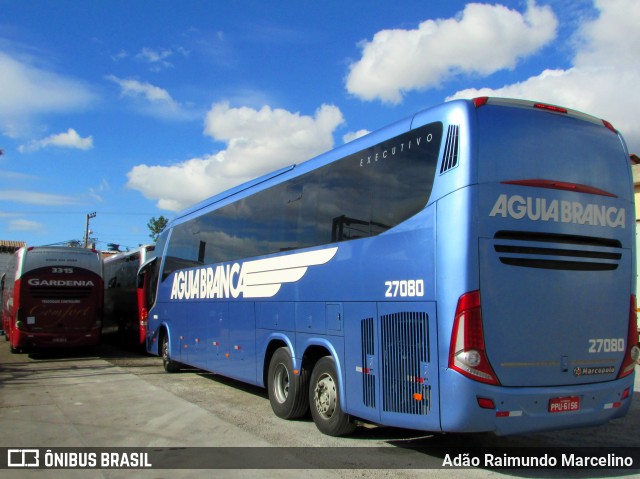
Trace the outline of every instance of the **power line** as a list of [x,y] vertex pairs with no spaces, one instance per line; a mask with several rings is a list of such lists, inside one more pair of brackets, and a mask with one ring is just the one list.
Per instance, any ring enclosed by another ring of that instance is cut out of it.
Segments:
[[[2,210],[0,214],[9,214],[32,215],[82,215],[87,214],[83,211],[81,212],[61,211],[28,211]],[[96,210],[97,213],[101,215],[131,216],[154,216],[159,213],[131,212],[122,212],[104,211]]]

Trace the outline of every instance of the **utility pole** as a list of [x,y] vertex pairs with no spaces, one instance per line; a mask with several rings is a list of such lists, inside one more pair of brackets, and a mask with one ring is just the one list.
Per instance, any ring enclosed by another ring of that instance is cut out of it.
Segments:
[[86,215],[86,224],[84,240],[84,247],[86,248],[88,247],[90,230],[89,229],[89,222],[91,218],[95,218],[96,216],[96,212],[93,212]]

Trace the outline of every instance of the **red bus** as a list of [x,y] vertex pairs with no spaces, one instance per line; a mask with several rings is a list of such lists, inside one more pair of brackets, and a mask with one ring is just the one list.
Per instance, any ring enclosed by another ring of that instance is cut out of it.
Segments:
[[19,249],[15,254],[15,278],[4,285],[3,318],[4,327],[12,352],[20,352],[36,347],[70,347],[95,345],[99,343],[103,310],[103,287],[101,254],[97,251],[83,248],[61,247],[31,247]]
[[102,336],[113,336],[120,342],[128,345],[141,346],[145,344],[147,320],[146,313],[144,306],[143,296],[139,294],[137,287],[137,277],[140,266],[153,256],[154,245],[145,245],[133,251],[114,255],[104,259],[104,318],[102,326]]

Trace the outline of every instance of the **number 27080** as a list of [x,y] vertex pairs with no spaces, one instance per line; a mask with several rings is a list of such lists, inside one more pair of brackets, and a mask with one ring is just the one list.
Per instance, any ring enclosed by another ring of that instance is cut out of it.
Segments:
[[593,338],[589,340],[589,353],[612,352],[621,352],[625,351],[625,342],[624,338]]
[[420,279],[415,280],[403,280],[385,281],[386,292],[385,293],[385,297],[420,297],[424,296],[425,292],[424,280]]

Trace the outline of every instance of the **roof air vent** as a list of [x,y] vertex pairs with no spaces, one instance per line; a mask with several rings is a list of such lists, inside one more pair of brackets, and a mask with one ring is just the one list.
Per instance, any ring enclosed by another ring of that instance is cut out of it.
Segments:
[[440,175],[457,166],[458,162],[459,138],[459,125],[449,125],[447,135],[444,153],[440,171]]

